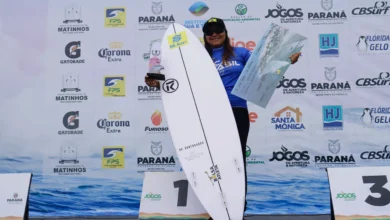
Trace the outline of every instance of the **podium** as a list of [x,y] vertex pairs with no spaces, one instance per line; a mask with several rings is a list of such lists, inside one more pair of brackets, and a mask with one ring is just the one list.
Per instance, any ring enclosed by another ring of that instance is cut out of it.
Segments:
[[141,197],[139,215],[139,219],[193,219],[207,219],[210,217],[207,212],[201,204],[188,182],[184,173],[182,172],[145,172]]
[[331,194],[331,199],[333,210],[335,220],[369,219],[390,219],[390,167],[362,167],[340,168],[327,168]]
[[0,174],[0,219],[11,219],[24,220],[29,218],[28,211],[28,204],[30,187],[33,174],[31,173],[10,173],[8,174]]

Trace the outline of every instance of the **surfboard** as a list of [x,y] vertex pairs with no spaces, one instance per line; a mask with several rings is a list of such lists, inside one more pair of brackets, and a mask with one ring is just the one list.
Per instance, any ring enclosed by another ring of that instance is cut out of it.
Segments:
[[161,94],[166,118],[172,140],[180,163],[189,183],[203,206],[212,218],[219,220],[229,219],[236,220],[241,220],[243,216],[245,199],[245,183],[244,164],[238,132],[232,109],[221,79],[215,65],[201,42],[190,30],[179,24],[175,23],[169,26],[161,41],[161,65],[165,68],[161,71],[165,76],[165,80],[161,82]]

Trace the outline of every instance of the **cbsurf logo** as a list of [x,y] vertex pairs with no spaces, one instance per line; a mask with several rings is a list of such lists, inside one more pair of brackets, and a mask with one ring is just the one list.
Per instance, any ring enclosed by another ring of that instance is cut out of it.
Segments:
[[387,1],[376,1],[373,5],[367,6],[359,6],[352,9],[352,15],[355,16],[363,17],[380,16],[387,16],[390,8],[390,6]]
[[306,129],[304,124],[302,121],[302,117],[303,115],[300,109],[301,108],[294,108],[290,106],[285,107],[274,114],[274,117],[271,118],[271,123],[275,125],[275,130],[280,131],[302,131]]
[[384,150],[380,150],[374,151],[375,150],[366,151],[362,152],[360,156],[360,157],[363,161],[368,162],[373,161],[386,162],[390,161],[390,145],[386,145],[383,149]]
[[378,76],[379,77],[369,78],[359,78],[356,82],[356,86],[359,88],[385,88],[390,86],[390,73],[388,72],[380,72]]

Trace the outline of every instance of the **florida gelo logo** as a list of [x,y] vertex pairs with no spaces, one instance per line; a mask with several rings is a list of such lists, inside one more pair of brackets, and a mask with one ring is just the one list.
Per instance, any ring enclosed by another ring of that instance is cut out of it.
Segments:
[[189,43],[187,38],[186,31],[181,31],[181,32],[174,34],[168,36],[168,42],[170,49],[174,49],[179,47],[187,45]]

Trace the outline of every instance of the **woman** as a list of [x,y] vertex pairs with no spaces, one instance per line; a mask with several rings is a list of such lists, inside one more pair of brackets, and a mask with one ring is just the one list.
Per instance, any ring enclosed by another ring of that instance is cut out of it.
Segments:
[[[205,47],[214,62],[223,82],[226,91],[233,111],[240,138],[243,159],[245,165],[246,151],[246,144],[250,126],[248,109],[246,100],[240,98],[230,93],[231,92],[251,54],[249,50],[243,47],[232,47],[230,43],[226,27],[222,19],[216,18],[210,18],[205,24],[203,28]],[[150,79],[146,75],[145,81],[148,86],[158,87],[160,86],[158,81]],[[296,63],[301,53],[295,53],[290,58],[292,64]],[[246,187],[247,185],[246,168],[244,165]],[[247,192],[247,186],[244,191]],[[245,204],[245,211],[246,209],[246,202]]]

